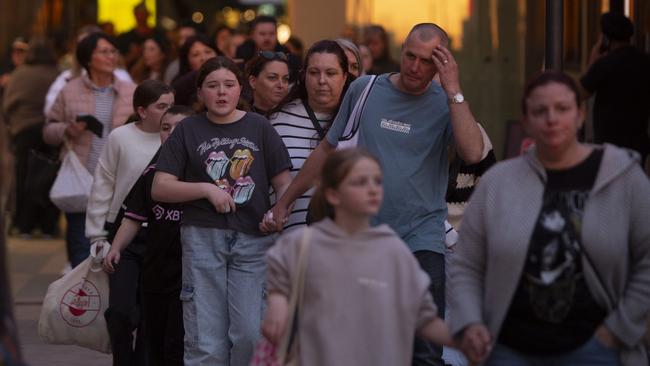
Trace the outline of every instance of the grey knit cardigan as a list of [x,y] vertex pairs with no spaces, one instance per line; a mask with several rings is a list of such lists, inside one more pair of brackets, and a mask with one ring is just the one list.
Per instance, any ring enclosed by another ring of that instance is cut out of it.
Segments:
[[[545,170],[537,159],[533,150],[525,155],[497,164],[482,177],[466,209],[457,250],[451,261],[450,276],[450,324],[452,332],[457,335],[467,326],[474,323],[484,323],[490,331],[494,342],[497,338],[522,273],[531,236],[541,209],[546,179]],[[582,263],[587,284],[595,299],[608,313],[604,322],[607,328],[622,341],[621,362],[627,366],[641,366],[648,365],[643,339],[650,300],[650,182],[641,170],[636,153],[606,144],[596,180],[585,206],[582,225],[582,239],[584,252]]]

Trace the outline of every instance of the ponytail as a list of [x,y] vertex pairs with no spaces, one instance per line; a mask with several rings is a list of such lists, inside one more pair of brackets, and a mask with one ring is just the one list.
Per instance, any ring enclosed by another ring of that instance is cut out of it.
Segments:
[[138,113],[136,112],[134,112],[128,117],[124,124],[126,125],[127,124],[140,121],[141,119]]
[[318,184],[311,198],[308,209],[307,220],[308,223],[311,223],[319,221],[327,217],[334,219],[334,210],[332,206],[327,202],[322,184]]

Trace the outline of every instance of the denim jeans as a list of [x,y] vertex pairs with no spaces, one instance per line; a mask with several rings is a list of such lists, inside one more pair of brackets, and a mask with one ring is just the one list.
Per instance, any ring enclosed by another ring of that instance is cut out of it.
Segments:
[[181,229],[182,253],[182,281],[181,300],[183,304],[183,319],[185,331],[184,344],[184,361],[186,366],[204,365],[235,366],[247,366],[252,356],[255,345],[260,336],[260,329],[264,308],[264,284],[266,267],[265,254],[273,242],[275,236],[254,236],[235,231],[184,225]]
[[72,268],[74,268],[86,259],[90,254],[90,244],[89,239],[86,238],[85,233],[85,212],[80,213],[65,213],[67,223],[66,236],[66,245],[68,257]]
[[592,337],[583,345],[577,349],[571,352],[557,356],[541,357],[533,357],[522,354],[503,345],[499,344],[495,346],[484,366],[616,366],[620,365],[619,354],[617,350],[607,347],[594,337]]
[[[414,254],[423,271],[429,275],[431,282],[429,289],[437,308],[439,317],[444,318],[446,301],[445,298],[445,284],[446,280],[445,271],[445,255],[427,250],[415,251]],[[414,341],[414,348],[412,362],[412,366],[441,366],[445,363],[442,358],[442,347],[432,344],[427,341],[420,338],[416,337]]]

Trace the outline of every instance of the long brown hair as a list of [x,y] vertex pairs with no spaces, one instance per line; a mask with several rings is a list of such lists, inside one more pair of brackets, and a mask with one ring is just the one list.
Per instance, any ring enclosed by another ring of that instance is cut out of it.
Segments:
[[308,100],[308,93],[306,87],[306,71],[310,64],[311,57],[315,54],[319,53],[332,54],[336,56],[340,67],[343,73],[347,77],[342,89],[338,103],[333,115],[333,118],[337,114],[341,103],[351,83],[356,78],[349,72],[348,61],[344,50],[336,41],[330,40],[321,40],[313,44],[307,52],[304,62],[297,81],[296,85],[291,88],[288,95],[274,108],[270,114],[281,111],[286,105],[297,99]]
[[[163,58],[160,71],[156,79],[161,81],[164,79],[167,68],[171,60],[171,47],[168,40],[162,35],[154,34],[144,41],[152,40],[160,50],[163,55]],[[152,70],[150,67],[145,64],[144,57],[140,57],[140,58],[131,69],[130,73],[135,83],[140,83],[148,79],[151,74]]]
[[328,189],[336,190],[349,173],[355,164],[364,158],[374,161],[379,165],[381,165],[379,161],[376,157],[366,150],[361,148],[348,148],[346,149],[338,150],[330,154],[327,158],[321,171],[320,181],[310,203],[310,215],[315,222],[327,217],[334,219],[335,215],[334,208],[326,201],[325,192]]

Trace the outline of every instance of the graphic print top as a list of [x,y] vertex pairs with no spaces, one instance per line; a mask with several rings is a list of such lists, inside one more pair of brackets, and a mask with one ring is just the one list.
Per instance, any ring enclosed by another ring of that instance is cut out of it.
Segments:
[[[532,235],[522,276],[499,336],[499,342],[527,355],[544,356],[561,354],[575,350],[589,340],[607,314],[594,299],[585,280],[582,267],[583,248],[582,241],[582,215],[598,172],[603,153],[603,149],[594,149],[587,159],[574,167],[563,170],[547,170],[547,181],[542,208]],[[522,332],[532,329],[525,338],[521,336]]]
[[158,171],[169,173],[186,182],[205,182],[215,184],[232,196],[236,204],[236,211],[225,214],[218,213],[209,201],[204,199],[187,202],[184,207],[182,224],[223,229],[230,229],[254,235],[261,235],[258,226],[264,214],[270,207],[269,197],[268,193],[272,178],[285,170],[291,169],[291,163],[287,150],[278,134],[265,118],[255,113],[246,113],[240,120],[227,124],[217,124],[212,122],[203,114],[190,117],[179,124],[162,148],[157,167]]

